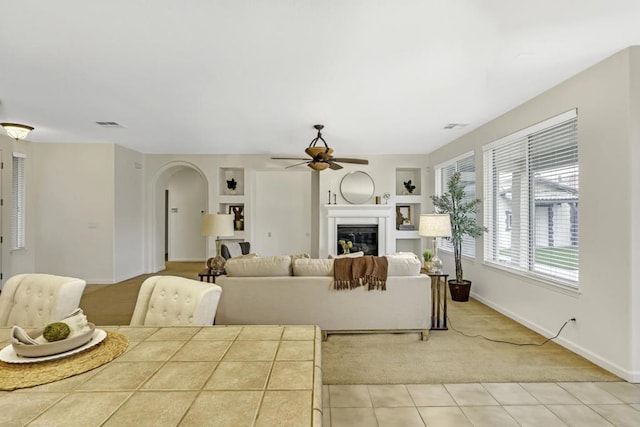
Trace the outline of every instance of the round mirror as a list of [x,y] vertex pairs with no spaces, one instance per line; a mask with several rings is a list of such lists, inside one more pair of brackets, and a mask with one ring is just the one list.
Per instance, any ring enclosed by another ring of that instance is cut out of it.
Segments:
[[340,185],[340,191],[344,199],[351,204],[363,204],[370,200],[374,194],[375,188],[373,180],[368,174],[362,171],[351,171],[342,178]]

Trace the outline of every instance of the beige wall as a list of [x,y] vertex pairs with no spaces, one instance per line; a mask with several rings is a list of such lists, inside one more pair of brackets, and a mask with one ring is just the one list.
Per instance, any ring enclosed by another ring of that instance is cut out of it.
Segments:
[[0,197],[3,201],[0,223],[3,240],[1,247],[2,261],[0,268],[2,275],[0,286],[10,277],[16,274],[33,271],[36,253],[35,236],[34,230],[28,226],[26,232],[26,244],[24,249],[12,250],[11,232],[12,228],[12,220],[11,215],[13,207],[12,190],[12,156],[13,152],[18,152],[26,155],[25,165],[26,193],[26,201],[25,212],[27,224],[33,224],[36,216],[36,193],[33,189],[35,184],[35,169],[33,144],[25,140],[18,142],[4,135],[0,135],[0,161],[4,164],[0,174]]
[[90,283],[114,283],[114,146],[110,144],[34,144],[33,164],[35,171],[35,181],[30,191],[37,192],[37,200],[34,207],[36,211],[35,219],[29,228],[35,232],[35,271],[79,277]]
[[114,172],[115,187],[114,192],[114,245],[113,280],[117,282],[144,273],[143,254],[143,226],[144,222],[143,209],[144,204],[143,171],[143,154],[115,145]]
[[640,263],[636,261],[640,259],[640,79],[637,74],[640,69],[640,48],[636,47],[632,51],[630,72],[632,76],[630,94],[631,105],[630,116],[630,154],[627,159],[629,168],[631,172],[630,189],[631,212],[629,225],[631,246],[629,252],[630,283],[629,296],[629,307],[630,313],[629,322],[631,329],[629,336],[632,344],[631,355],[632,369],[636,378],[640,378]]
[[[588,358],[626,378],[640,380],[637,367],[638,352],[632,353],[631,337],[639,335],[631,327],[632,311],[629,301],[633,260],[631,229],[633,209],[630,195],[639,191],[631,187],[632,177],[631,161],[632,155],[630,133],[632,127],[630,105],[631,65],[637,63],[639,51],[635,48],[617,54],[430,154],[429,163],[433,166],[470,150],[475,150],[476,156],[478,197],[482,198],[482,146],[504,136],[574,108],[578,108],[578,125],[580,180],[579,242],[580,248],[580,293],[568,292],[536,280],[509,273],[483,264],[482,239],[478,239],[475,261],[465,260],[465,277],[473,281],[473,294],[498,310],[547,335],[552,336],[568,318],[576,316],[577,322],[566,327],[559,341]],[[445,265],[449,271],[453,270],[451,257],[445,256]],[[635,85],[639,77],[633,76]],[[640,68],[634,68],[636,76]]]

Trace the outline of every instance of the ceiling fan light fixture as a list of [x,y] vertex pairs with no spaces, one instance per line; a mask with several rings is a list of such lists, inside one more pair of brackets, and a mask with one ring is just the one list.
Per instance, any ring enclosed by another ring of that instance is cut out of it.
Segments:
[[0,123],[0,124],[5,130],[8,136],[17,140],[21,140],[25,138],[34,128],[30,126],[14,123]]
[[307,165],[314,170],[319,171],[320,171],[324,170],[330,167],[329,163],[323,162],[312,162]]

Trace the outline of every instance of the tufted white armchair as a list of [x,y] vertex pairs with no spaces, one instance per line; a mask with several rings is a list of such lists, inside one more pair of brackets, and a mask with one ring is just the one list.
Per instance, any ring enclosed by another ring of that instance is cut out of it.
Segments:
[[16,275],[8,279],[4,285],[0,294],[0,326],[43,327],[49,323],[62,319],[78,307],[86,282],[82,279],[45,274],[30,273]]
[[145,280],[140,289],[130,325],[135,326],[209,326],[213,324],[222,288],[214,284],[202,282],[186,278],[174,276],[152,276]]

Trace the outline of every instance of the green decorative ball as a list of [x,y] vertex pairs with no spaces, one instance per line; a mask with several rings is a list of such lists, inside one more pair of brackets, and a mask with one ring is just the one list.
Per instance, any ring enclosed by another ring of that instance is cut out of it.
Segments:
[[62,340],[69,336],[71,331],[69,327],[66,323],[62,322],[57,322],[49,324],[45,327],[43,332],[43,336],[46,340],[50,342]]

